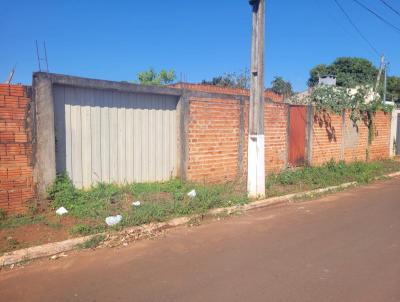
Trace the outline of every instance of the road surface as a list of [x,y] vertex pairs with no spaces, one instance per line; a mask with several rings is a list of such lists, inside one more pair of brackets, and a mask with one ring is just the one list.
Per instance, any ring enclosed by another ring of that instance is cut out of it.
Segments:
[[105,249],[75,252],[66,257],[55,261],[41,260],[22,268],[0,272],[0,301],[85,301],[280,301],[396,301],[400,301],[400,178],[387,181],[302,203],[282,205],[255,211],[221,221],[214,221],[190,228],[184,227],[168,231],[164,237],[153,240],[144,240],[123,248]]

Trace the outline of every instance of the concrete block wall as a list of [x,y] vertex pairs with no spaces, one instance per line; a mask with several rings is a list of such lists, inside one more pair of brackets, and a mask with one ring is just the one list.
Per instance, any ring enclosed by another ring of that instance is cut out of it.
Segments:
[[25,211],[27,207],[27,202],[35,197],[35,192],[33,180],[33,164],[32,141],[32,121],[30,117],[30,109],[31,101],[29,97],[27,87],[19,85],[8,85],[0,84],[0,208],[10,214],[21,213]]

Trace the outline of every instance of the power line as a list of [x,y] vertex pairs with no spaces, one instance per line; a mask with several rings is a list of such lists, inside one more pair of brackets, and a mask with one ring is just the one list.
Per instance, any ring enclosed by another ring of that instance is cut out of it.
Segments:
[[399,33],[400,33],[400,28],[391,23],[374,11],[366,6],[366,5],[362,3],[358,0],[352,0],[356,3],[363,8],[368,11],[379,19],[386,24],[391,27]]
[[383,4],[395,13],[400,16],[400,12],[394,8],[394,7],[390,5],[384,0],[380,0]]
[[358,26],[354,23],[349,15],[345,10],[341,4],[336,0],[334,0],[334,1],[339,8],[343,13],[345,15],[349,22],[354,28],[360,36],[371,48],[379,57],[380,55],[380,54],[376,48],[373,45],[366,37],[361,31]]

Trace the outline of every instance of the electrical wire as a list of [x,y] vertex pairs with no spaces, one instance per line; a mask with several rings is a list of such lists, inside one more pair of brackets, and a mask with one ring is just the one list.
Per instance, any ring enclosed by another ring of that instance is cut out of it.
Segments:
[[345,10],[341,4],[336,0],[333,0],[346,17],[349,22],[354,28],[360,36],[371,48],[374,52],[376,54],[379,56],[380,56],[380,54],[376,48],[373,45],[366,37],[361,31],[359,28],[353,21],[349,15]]
[[400,12],[394,8],[394,7],[389,4],[384,0],[380,0],[383,4],[395,13],[400,16]]
[[399,33],[400,33],[400,28],[396,26],[390,22],[386,20],[386,19],[375,12],[371,9],[369,8],[364,4],[358,0],[354,0],[352,1],[356,3],[360,6],[375,16],[383,22],[394,29],[396,31]]

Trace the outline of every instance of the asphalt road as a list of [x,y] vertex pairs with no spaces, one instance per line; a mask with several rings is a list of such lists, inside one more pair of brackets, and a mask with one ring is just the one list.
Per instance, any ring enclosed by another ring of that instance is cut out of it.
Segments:
[[153,240],[145,240],[123,248],[76,252],[56,261],[42,260],[22,268],[0,272],[0,301],[7,301],[172,301],[363,301],[400,301],[400,178],[328,196],[314,201],[276,206],[220,221],[209,222],[197,227],[170,230],[164,237]]

